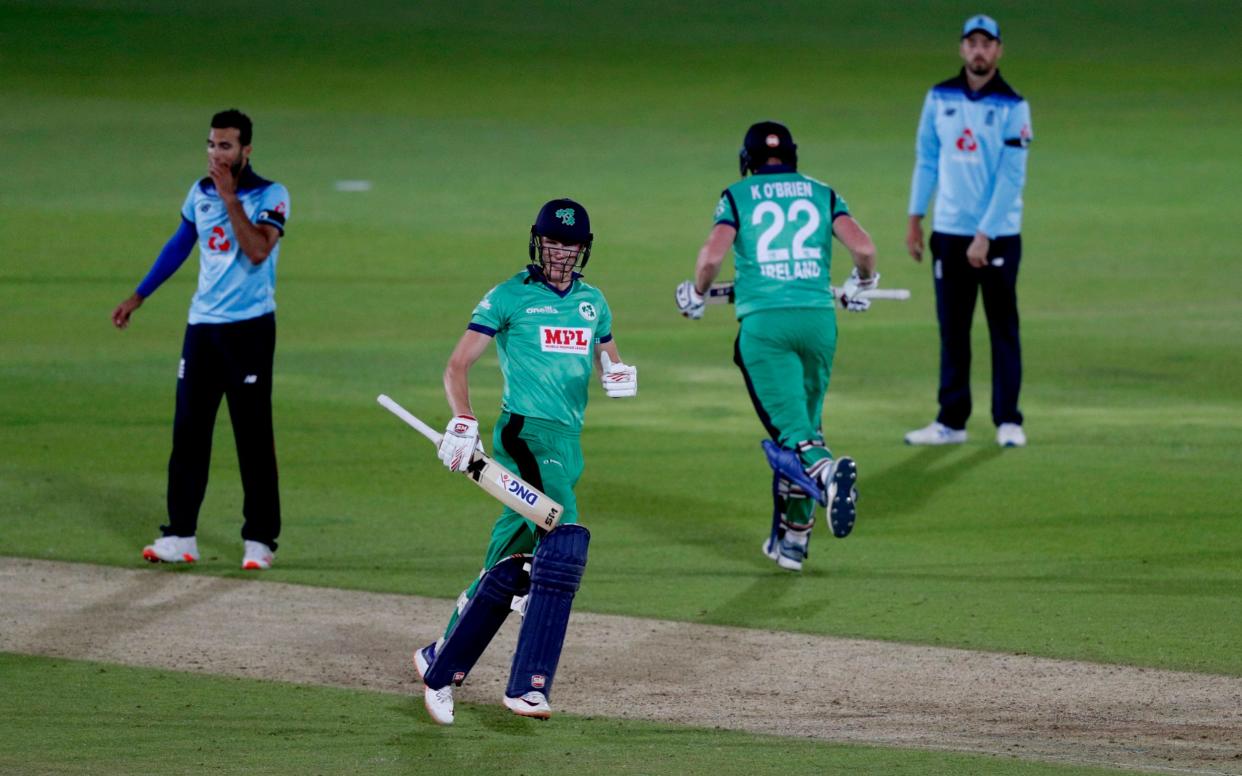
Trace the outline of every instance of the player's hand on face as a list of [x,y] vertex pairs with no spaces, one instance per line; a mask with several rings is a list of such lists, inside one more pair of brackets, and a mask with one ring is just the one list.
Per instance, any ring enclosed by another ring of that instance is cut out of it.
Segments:
[[480,445],[477,419],[471,416],[457,415],[448,422],[437,453],[444,465],[452,471],[464,472],[468,469],[475,449]]
[[600,379],[607,396],[611,398],[623,398],[636,396],[637,391],[637,367],[619,362],[614,363],[606,351],[600,351],[601,372]]
[[843,308],[850,312],[864,312],[870,308],[870,300],[862,296],[863,292],[872,290],[878,287],[879,273],[875,273],[865,280],[861,278],[856,267],[840,289],[839,301]]
[[675,294],[675,300],[679,311],[683,316],[693,320],[697,320],[703,317],[705,304],[703,296],[697,292],[693,281],[687,280],[678,285]]
[[976,234],[966,251],[966,257],[971,266],[977,268],[982,268],[987,266],[990,241],[985,235],[980,234]]
[[223,198],[235,195],[236,191],[236,180],[229,164],[219,160],[212,160],[209,169],[209,174],[212,179],[218,194]]

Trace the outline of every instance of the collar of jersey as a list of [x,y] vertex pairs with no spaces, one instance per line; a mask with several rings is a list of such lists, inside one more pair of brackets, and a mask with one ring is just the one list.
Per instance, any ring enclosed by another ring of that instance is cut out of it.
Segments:
[[535,264],[528,264],[526,268],[529,275],[527,282],[533,280],[542,284],[549,290],[557,294],[560,298],[564,298],[574,290],[577,280],[583,276],[580,273],[572,272],[570,285],[562,291],[551,285],[547,280],[542,270],[542,268]]
[[[271,181],[264,178],[255,173],[251,165],[247,164],[242,173],[238,181],[237,190],[239,192],[263,188],[271,184]],[[207,176],[200,180],[200,189],[205,193],[215,193],[215,186],[210,176]]]
[[971,91],[966,75],[965,67],[963,65],[958,75],[952,82],[959,87],[966,97],[972,101],[977,101],[987,96],[996,94],[1005,95],[1016,95],[1014,91],[1003,78],[998,68],[991,79],[978,91]]
[[762,166],[753,173],[754,175],[777,174],[795,173],[796,169],[788,165],[782,163],[780,164],[771,164]]

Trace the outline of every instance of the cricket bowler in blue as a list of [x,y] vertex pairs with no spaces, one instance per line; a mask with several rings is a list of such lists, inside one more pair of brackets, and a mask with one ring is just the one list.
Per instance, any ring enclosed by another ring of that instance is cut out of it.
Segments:
[[244,490],[243,569],[269,569],[274,559],[281,522],[271,403],[272,378],[276,331],[274,291],[276,267],[289,210],[289,193],[283,185],[260,177],[250,166],[252,121],[235,108],[213,115],[207,146],[209,175],[193,183],[182,205],[180,224],[135,292],[116,307],[111,318],[117,329],[126,329],[135,310],[182,265],[197,243],[200,256],[198,286],[191,303],[178,373],[172,450],[168,466],[167,523],[161,527],[162,536],[143,549],[143,557],[151,562],[190,563],[200,560],[195,531],[207,484],[215,418],[222,398],[227,398]]
[[908,214],[907,249],[916,261],[923,260],[922,220],[933,191],[935,195],[933,231],[930,243],[941,344],[938,418],[928,426],[906,433],[905,442],[912,445],[960,444],[966,441],[966,424],[972,410],[970,386],[971,345],[970,332],[977,299],[981,291],[990,335],[992,367],[992,419],[997,429],[997,443],[1003,447],[1025,447],[1026,438],[1018,402],[1022,373],[1016,286],[1022,250],[1021,224],[1028,149],[1032,136],[1029,104],[1002,78],[997,63],[1003,52],[999,24],[989,16],[978,15],[968,18],[961,32],[960,55],[965,64],[958,75],[935,86],[927,93],[919,124]]

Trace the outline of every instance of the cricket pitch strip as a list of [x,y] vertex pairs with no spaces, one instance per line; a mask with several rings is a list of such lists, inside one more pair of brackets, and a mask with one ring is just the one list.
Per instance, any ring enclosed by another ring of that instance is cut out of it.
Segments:
[[[552,703],[558,712],[720,728],[828,741],[982,753],[1071,764],[1123,767],[1166,773],[1242,774],[1242,678],[850,639],[577,613],[573,614]],[[0,557],[0,647],[1,651],[405,694],[421,708],[420,688],[410,662],[411,650],[438,635],[452,603],[444,600],[224,578],[156,569],[133,569]],[[456,697],[463,703],[499,703],[518,626],[512,617]]]

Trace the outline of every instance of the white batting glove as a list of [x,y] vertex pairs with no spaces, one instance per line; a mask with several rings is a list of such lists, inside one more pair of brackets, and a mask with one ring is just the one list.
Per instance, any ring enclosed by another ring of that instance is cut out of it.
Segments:
[[678,285],[675,294],[676,303],[680,313],[685,317],[693,320],[697,320],[703,317],[705,304],[703,296],[697,292],[693,281],[687,280]]
[[870,300],[862,297],[863,292],[877,289],[880,276],[878,272],[873,274],[870,278],[864,280],[859,277],[858,269],[854,268],[845,283],[841,286],[839,300],[842,307],[851,312],[863,312],[869,309],[871,303]]
[[439,458],[450,471],[465,472],[470,464],[474,450],[480,446],[477,418],[459,414],[449,421],[437,452]]
[[600,379],[607,396],[611,398],[622,398],[635,396],[637,392],[637,370],[635,366],[612,362],[607,352],[601,351],[600,360],[602,369]]

